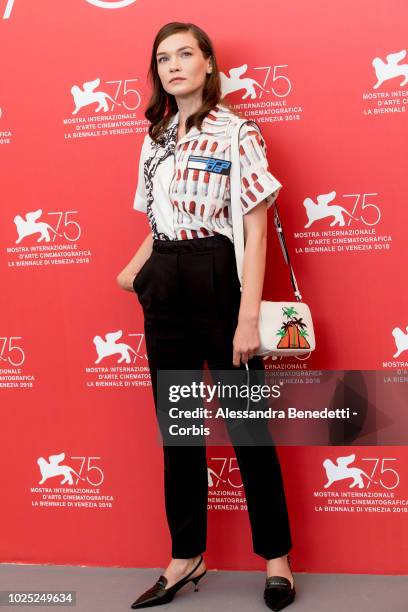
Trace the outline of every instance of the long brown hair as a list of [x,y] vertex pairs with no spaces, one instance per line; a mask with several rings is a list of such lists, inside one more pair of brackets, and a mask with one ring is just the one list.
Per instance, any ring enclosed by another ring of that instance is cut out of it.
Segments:
[[191,32],[196,39],[199,47],[206,59],[211,57],[212,69],[211,73],[207,74],[202,94],[202,106],[186,119],[186,133],[195,125],[200,131],[202,121],[213,108],[222,100],[222,104],[228,107],[231,111],[240,116],[231,106],[222,99],[220,75],[212,43],[208,35],[200,28],[193,23],[171,22],[164,25],[157,33],[153,45],[148,76],[152,85],[152,93],[145,111],[145,117],[151,124],[149,128],[149,135],[155,142],[159,141],[172,116],[177,113],[178,109],[175,97],[164,90],[158,73],[156,53],[159,45],[162,41],[171,35],[180,32]]

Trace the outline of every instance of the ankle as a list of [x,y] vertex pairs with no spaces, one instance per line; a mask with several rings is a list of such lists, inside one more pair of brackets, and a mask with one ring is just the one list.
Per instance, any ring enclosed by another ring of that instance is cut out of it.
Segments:
[[179,571],[183,572],[197,564],[200,558],[200,556],[196,556],[198,557],[186,558],[172,558],[170,564],[170,566]]
[[287,555],[282,555],[284,556],[268,559],[266,560],[266,564],[275,565],[284,564],[288,563],[289,564]]
[[191,563],[200,559],[200,555],[197,556],[189,558],[172,558],[171,561],[174,562],[182,564],[187,564]]
[[291,567],[288,560],[287,555],[283,555],[285,556],[273,558],[266,561],[266,566],[267,572],[281,570],[281,571],[285,570],[287,572],[291,573]]

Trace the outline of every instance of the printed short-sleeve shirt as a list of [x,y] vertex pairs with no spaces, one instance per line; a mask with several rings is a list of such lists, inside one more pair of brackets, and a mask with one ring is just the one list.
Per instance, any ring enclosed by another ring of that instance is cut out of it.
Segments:
[[[161,144],[156,143],[146,134],[140,155],[138,180],[133,209],[147,213],[154,240],[182,240],[222,234],[233,240],[229,176],[230,169],[231,135],[237,116],[227,107],[220,103],[204,118],[200,130],[194,126],[177,142],[179,111],[174,115],[165,131]],[[266,145],[259,127],[254,121],[241,126],[239,142],[241,181],[241,207],[244,215],[265,199],[268,209],[277,197],[282,185],[270,172],[266,155]]]

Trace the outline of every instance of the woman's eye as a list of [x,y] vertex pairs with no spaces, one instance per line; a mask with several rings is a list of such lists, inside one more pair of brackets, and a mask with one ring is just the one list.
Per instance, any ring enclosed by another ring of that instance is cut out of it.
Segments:
[[[168,58],[164,56],[161,56],[158,61],[158,63],[163,63],[162,60],[166,60]],[[193,55],[192,54],[192,53],[188,51],[184,51],[184,52],[181,53],[183,54],[187,54],[189,56]]]

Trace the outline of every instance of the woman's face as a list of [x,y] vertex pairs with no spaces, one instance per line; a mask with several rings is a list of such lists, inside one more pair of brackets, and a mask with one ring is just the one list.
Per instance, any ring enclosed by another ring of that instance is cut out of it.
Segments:
[[157,67],[159,76],[163,87],[166,92],[180,98],[191,96],[191,94],[196,93],[203,89],[207,73],[211,72],[211,58],[205,59],[196,39],[191,32],[179,32],[168,37],[159,44],[156,54]]

